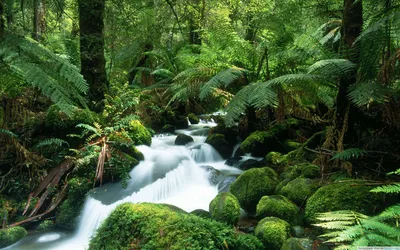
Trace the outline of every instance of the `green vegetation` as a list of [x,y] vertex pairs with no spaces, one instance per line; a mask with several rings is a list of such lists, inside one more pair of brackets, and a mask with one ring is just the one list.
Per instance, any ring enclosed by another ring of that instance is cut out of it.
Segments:
[[255,234],[263,243],[266,249],[279,249],[285,241],[289,236],[289,230],[290,226],[287,222],[281,219],[274,217],[267,217],[259,221],[255,229]]
[[251,169],[243,172],[231,186],[231,193],[238,198],[239,201],[242,208],[251,213],[255,213],[257,204],[262,197],[266,195],[270,195],[274,194],[275,189],[278,182],[277,175],[273,169],[265,167],[267,168],[261,168]]
[[209,210],[212,218],[218,221],[225,222],[232,225],[235,225],[239,219],[240,213],[240,205],[238,200],[235,196],[230,193],[225,192],[217,195],[211,202],[209,206]]
[[27,235],[27,231],[24,228],[20,227],[11,227],[13,228],[4,229],[0,230],[0,247],[2,247],[2,248],[13,244],[19,240]]
[[89,249],[106,249],[118,246],[122,249],[138,248],[143,249],[228,249],[263,249],[262,245],[254,236],[244,235],[223,223],[216,222],[208,219],[204,219],[194,215],[187,214],[176,212],[167,206],[158,204],[143,203],[141,204],[123,204],[116,208],[99,229],[95,237],[91,239]]
[[316,182],[310,179],[304,178],[297,178],[289,182],[280,189],[279,194],[281,194],[285,196],[291,200],[292,201],[299,205],[303,205],[306,200],[318,189],[318,186]]
[[299,208],[287,198],[283,196],[279,195],[274,195],[270,196],[263,196],[257,205],[256,216],[261,219],[265,217],[276,217],[284,220],[290,223],[294,221],[299,212]]

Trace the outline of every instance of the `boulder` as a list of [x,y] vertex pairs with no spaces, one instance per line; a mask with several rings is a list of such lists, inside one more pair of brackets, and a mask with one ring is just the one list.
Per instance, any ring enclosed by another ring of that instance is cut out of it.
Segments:
[[218,184],[223,182],[226,177],[220,171],[216,169],[211,166],[208,166],[204,165],[199,167],[202,168],[206,170],[209,174],[209,179],[210,183],[214,185],[218,185]]
[[190,214],[195,215],[199,217],[207,219],[212,217],[211,216],[210,212],[206,211],[202,209],[197,209],[191,212],[190,213]]
[[191,113],[188,115],[188,119],[191,124],[197,124],[201,121],[200,120],[195,114]]
[[192,137],[184,134],[180,134],[176,137],[175,141],[175,145],[185,145],[189,143],[194,141]]
[[162,128],[162,132],[165,133],[174,133],[176,129],[176,127],[172,125],[168,124],[166,126],[165,124]]
[[288,223],[281,219],[274,217],[266,217],[260,221],[257,225],[255,229],[255,234],[263,243],[266,249],[275,250],[279,250],[283,244],[289,236],[290,227]]
[[270,168],[266,167],[267,168],[256,168],[248,170],[242,173],[237,179],[231,186],[231,193],[237,197],[240,203],[241,207],[250,213],[256,213],[256,207],[259,201],[263,196],[268,195],[274,194],[275,189],[278,182],[277,175],[275,171]]
[[205,142],[209,144],[216,149],[221,156],[226,159],[227,158],[228,158],[232,155],[233,147],[233,146],[229,144],[225,137],[225,135],[221,134],[213,134],[208,136]]
[[129,136],[136,145],[146,145],[150,146],[152,140],[150,131],[145,127],[143,125],[139,120],[134,120],[130,121],[129,126],[127,130]]
[[317,183],[313,180],[306,178],[297,178],[289,182],[284,186],[282,188],[278,193],[282,195],[287,197],[290,200],[296,203],[297,205],[302,206],[307,199],[318,189],[318,187]]
[[198,216],[189,214],[179,213],[172,210],[167,206],[160,204],[145,203],[135,204],[126,203],[118,206],[102,224],[95,235],[90,241],[89,250],[106,249],[215,249],[237,249],[260,250],[264,249],[261,242],[254,236],[242,234],[224,223],[202,218]]
[[305,215],[308,222],[314,222],[315,215],[318,213],[339,210],[350,210],[369,215],[374,214],[379,210],[383,209],[384,204],[383,195],[378,193],[371,193],[370,190],[374,187],[363,185],[362,181],[353,180],[349,181],[345,181],[338,183],[329,184],[318,189],[307,201],[305,208]]
[[232,183],[236,181],[237,177],[233,176],[229,176],[227,177],[226,177],[223,181],[218,184],[218,192],[230,192],[230,187]]
[[281,250],[312,250],[313,241],[307,238],[290,238],[286,240],[280,249]]
[[241,158],[243,157],[237,156],[233,156],[235,157],[232,157],[228,159],[225,161],[225,165],[230,166],[234,166],[243,159]]
[[0,230],[0,248],[2,248],[6,247],[15,243],[27,235],[27,231],[22,227],[16,226],[18,227],[13,227]]
[[270,196],[263,196],[257,205],[256,216],[260,219],[267,217],[276,217],[284,220],[288,222],[293,222],[299,211],[299,208],[295,204],[285,197],[280,195],[274,195]]
[[218,221],[225,222],[228,224],[235,225],[237,222],[239,218],[240,214],[240,205],[238,200],[235,196],[230,193],[226,192],[218,194],[214,199],[213,199],[209,205],[209,210],[212,218]]
[[283,147],[277,139],[274,133],[270,131],[256,131],[249,135],[243,142],[240,147],[241,150],[246,153],[251,153],[253,156],[258,157],[263,157],[272,151],[284,152],[285,151]]
[[253,159],[248,159],[248,160],[241,162],[238,163],[237,166],[239,169],[244,170],[248,170],[254,168],[258,168],[265,167],[265,164],[257,160]]

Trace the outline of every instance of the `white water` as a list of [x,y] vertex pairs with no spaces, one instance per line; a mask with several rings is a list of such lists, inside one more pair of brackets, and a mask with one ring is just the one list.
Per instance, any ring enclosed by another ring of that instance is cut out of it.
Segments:
[[210,173],[205,166],[210,166],[227,176],[241,174],[240,170],[225,165],[221,156],[209,145],[204,143],[206,131],[205,126],[209,127],[217,125],[213,123],[202,123],[197,125],[191,125],[190,129],[176,131],[180,133],[184,133],[193,136],[194,142],[185,146],[174,146],[176,135],[160,135],[153,138],[151,147],[143,146],[137,147],[143,154],[145,159],[129,173],[131,178],[126,189],[122,188],[120,184],[107,184],[91,192],[86,199],[82,212],[79,225],[75,233],[69,236],[62,232],[50,232],[39,235],[29,236],[7,249],[71,249],[82,250],[87,248],[90,238],[101,224],[117,205],[127,202],[135,203],[144,202],[166,203],[177,206],[188,212],[198,209],[208,210],[209,203],[218,194],[218,183],[210,182]]

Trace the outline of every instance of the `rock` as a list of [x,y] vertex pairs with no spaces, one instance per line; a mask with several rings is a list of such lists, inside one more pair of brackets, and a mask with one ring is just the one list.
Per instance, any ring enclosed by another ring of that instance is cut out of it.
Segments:
[[13,227],[0,230],[0,248],[2,248],[6,247],[15,243],[27,235],[27,231],[22,227],[16,226],[18,227]]
[[237,178],[233,176],[228,176],[230,177],[226,177],[223,181],[218,184],[218,192],[230,192],[230,187],[232,183],[236,181]]
[[176,127],[172,125],[168,124],[166,125],[164,125],[162,129],[162,132],[167,133],[174,133],[176,129]]
[[272,151],[267,154],[265,158],[266,163],[269,164],[276,166],[282,166],[287,165],[287,159],[284,154],[283,156],[281,153]]
[[133,120],[129,122],[129,127],[127,130],[129,136],[135,144],[136,145],[145,145],[150,146],[152,140],[150,131],[145,127],[143,125],[139,120]]
[[213,134],[208,136],[205,142],[209,144],[215,148],[224,159],[228,158],[232,155],[233,147],[228,143],[223,134]]
[[211,216],[210,212],[200,209],[197,209],[189,213],[195,215],[199,217],[207,219],[212,217]]
[[369,191],[374,187],[368,186],[364,186],[362,181],[353,180],[351,181],[346,181],[339,183],[335,183],[324,186],[318,189],[307,201],[305,208],[305,214],[307,221],[311,223],[315,221],[314,216],[318,213],[339,210],[350,210],[370,215],[376,213],[376,210],[382,209],[384,205],[383,194],[373,193]]
[[315,178],[319,178],[321,175],[320,171],[320,167],[309,163],[302,163],[296,165],[290,166],[286,169],[282,175],[283,178],[292,180],[299,177],[309,178],[313,179]]
[[288,237],[289,239],[289,232],[290,228],[289,224],[285,221],[281,219],[274,217],[268,217],[261,220],[257,225],[255,229],[255,235],[263,242],[265,249],[269,249],[273,250],[280,249],[283,244]]
[[292,227],[291,228],[291,235],[297,238],[303,237],[305,235],[305,231],[303,227],[299,226],[294,226]]
[[302,206],[306,200],[307,199],[318,189],[318,186],[315,181],[305,178],[297,178],[289,182],[284,186],[282,188],[278,193],[285,196],[289,199],[297,204],[297,205]]
[[191,113],[188,115],[188,119],[191,124],[197,124],[201,121],[199,119],[195,114]]
[[214,199],[213,199],[209,205],[209,210],[212,218],[218,221],[225,222],[232,225],[236,225],[237,221],[239,220],[240,212],[240,205],[238,200],[235,196],[230,193],[226,192],[218,194]]
[[257,206],[256,215],[260,219],[267,217],[276,217],[284,220],[288,222],[293,222],[299,211],[299,208],[287,198],[283,196],[279,195],[274,195],[270,196],[266,196],[262,197]]
[[238,168],[242,170],[248,170],[254,168],[258,168],[265,167],[265,165],[258,161],[254,159],[248,159],[248,160],[238,163]]
[[235,166],[238,162],[242,160],[242,157],[238,156],[233,156],[235,157],[232,157],[228,159],[225,161],[225,165],[230,166]]
[[284,152],[285,150],[277,139],[274,133],[273,133],[269,131],[257,131],[255,132],[254,132],[246,138],[243,142],[240,147],[245,153],[251,153],[253,156],[258,157],[262,157],[272,151]]
[[209,172],[209,179],[210,183],[214,185],[218,185],[220,183],[224,181],[225,177],[219,170],[217,170],[211,166],[199,166],[204,169],[208,172]]
[[222,123],[224,122],[218,122],[218,125],[214,127],[209,130],[208,135],[210,136],[214,134],[220,134],[224,135],[227,142],[229,146],[233,148],[236,144],[237,142],[238,132],[238,128],[236,127],[224,127],[226,126]]
[[266,167],[267,168],[256,168],[248,170],[242,173],[237,179],[231,186],[231,193],[237,197],[243,209],[250,213],[255,213],[257,204],[262,197],[266,195],[270,195],[274,193],[276,186],[278,182],[276,172],[270,168]]
[[134,158],[138,161],[143,161],[144,159],[144,155],[134,146],[129,146],[125,144],[121,144],[117,146],[118,149],[124,153],[129,155],[130,156]]
[[189,143],[194,141],[192,137],[184,134],[180,134],[176,137],[175,141],[175,145],[185,145]]
[[309,239],[305,238],[290,238],[286,240],[280,249],[281,250],[310,250],[314,249],[312,247],[313,241]]
[[223,223],[189,214],[178,213],[163,204],[156,204],[148,203],[132,204],[126,203],[118,206],[102,224],[95,235],[90,241],[89,250],[106,249],[115,249],[116,246],[120,249],[227,249],[237,249],[260,250],[264,249],[261,242],[254,236],[237,233],[233,228]]
[[54,228],[54,222],[51,220],[44,220],[46,221],[42,221],[38,226],[36,229],[36,230],[41,231],[43,231]]

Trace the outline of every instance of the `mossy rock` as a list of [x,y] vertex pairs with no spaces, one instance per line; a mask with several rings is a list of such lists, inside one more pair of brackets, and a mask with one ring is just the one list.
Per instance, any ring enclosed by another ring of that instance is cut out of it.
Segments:
[[182,116],[177,114],[176,112],[170,110],[165,112],[161,115],[163,116],[164,124],[168,124],[173,126],[177,129],[187,129],[188,127],[188,120],[186,116]]
[[266,155],[265,160],[266,163],[269,164],[276,166],[282,166],[287,165],[287,158],[279,152],[271,151]]
[[199,217],[194,215],[175,212],[168,207],[162,204],[153,204],[149,203],[133,204],[126,203],[117,207],[105,221],[91,240],[89,245],[89,249],[115,249],[116,245],[119,249],[169,249],[173,250],[188,249],[250,249],[264,249],[261,242],[255,237],[250,235],[244,235],[223,223]]
[[258,157],[262,157],[272,151],[285,152],[284,148],[278,140],[274,130],[270,131],[258,131],[254,132],[247,137],[242,143],[240,147],[241,150],[246,153],[250,153],[254,156]]
[[251,213],[255,213],[257,204],[262,197],[266,195],[270,195],[274,194],[275,189],[277,184],[278,184],[278,180],[276,172],[270,168],[266,167],[267,168],[256,168],[248,170],[242,173],[231,185],[230,189],[231,193],[237,197],[239,201],[242,208]]
[[232,154],[233,150],[233,146],[229,144],[227,140],[226,139],[225,135],[221,134],[213,134],[208,136],[205,142],[209,144],[215,148],[220,154],[224,159],[229,158]]
[[150,146],[151,144],[152,139],[151,138],[151,134],[147,128],[143,126],[143,124],[138,120],[132,120],[129,124],[128,133],[133,142],[137,145],[145,145]]
[[42,221],[37,227],[36,230],[41,231],[49,230],[50,229],[54,228],[54,222],[51,220],[46,220]]
[[371,215],[384,208],[383,194],[373,193],[369,191],[374,187],[368,186],[364,186],[362,181],[352,180],[354,181],[345,181],[338,183],[329,184],[318,189],[307,201],[305,209],[305,215],[308,222],[314,222],[315,215],[318,213],[339,210],[350,210],[366,214]]
[[314,179],[312,178],[317,178],[321,177],[321,170],[319,166],[311,164],[307,164],[305,165],[304,165],[301,171],[301,176],[305,178],[309,178]]
[[72,115],[69,116],[62,112],[58,106],[54,104],[47,109],[44,121],[46,126],[48,127],[64,129],[65,128],[75,128],[76,125],[81,124],[92,124],[95,122],[100,122],[97,114],[88,109],[79,109],[77,108],[72,111]]
[[285,196],[289,199],[294,202],[298,205],[303,205],[307,198],[309,198],[318,188],[318,187],[317,183],[313,180],[306,178],[297,178],[289,182],[284,186],[282,188],[278,193]]
[[274,195],[270,196],[263,196],[257,205],[256,216],[260,219],[267,217],[276,217],[284,220],[290,223],[294,221],[299,211],[299,209],[295,204],[285,197],[280,195]]
[[191,212],[190,213],[190,214],[198,216],[202,218],[209,219],[211,218],[211,216],[210,212],[206,211],[202,209],[197,209]]
[[281,250],[310,250],[314,249],[312,247],[313,241],[309,239],[305,238],[290,238],[286,240],[280,249]]
[[166,125],[164,125],[162,129],[162,132],[167,133],[174,133],[176,129],[176,127],[172,125],[168,124]]
[[218,124],[218,125],[210,129],[209,128],[208,136],[210,136],[214,134],[221,134],[225,136],[225,140],[227,141],[228,145],[232,146],[232,149],[237,142],[238,130],[238,128],[234,126],[232,127],[226,127],[223,122],[223,119],[222,121],[218,121],[216,120]]
[[191,113],[188,115],[189,122],[192,124],[197,124],[201,121],[200,120],[195,114]]
[[230,193],[226,192],[225,192],[218,194],[211,202],[209,206],[209,210],[212,218],[218,221],[225,222],[229,224],[235,225],[238,222],[240,214],[240,205],[238,200],[235,196]]
[[189,143],[194,141],[192,137],[188,135],[184,134],[180,134],[176,137],[175,141],[175,145],[185,145]]
[[142,152],[137,149],[137,147],[130,145],[130,146],[125,144],[121,144],[116,146],[120,151],[132,157],[138,161],[142,161],[144,160],[144,156]]
[[321,175],[321,171],[319,166],[313,164],[307,163],[301,163],[299,164],[287,167],[282,176],[285,180],[286,179],[292,180],[299,177],[315,179],[313,178],[319,178]]
[[22,227],[16,226],[18,227],[13,227],[5,229],[0,230],[0,248],[6,247],[15,243],[27,235],[27,231]]
[[272,250],[279,250],[287,238],[289,238],[290,225],[285,221],[281,219],[274,217],[267,217],[259,221],[255,229],[255,235],[264,243],[265,249]]

